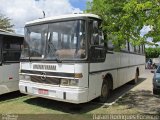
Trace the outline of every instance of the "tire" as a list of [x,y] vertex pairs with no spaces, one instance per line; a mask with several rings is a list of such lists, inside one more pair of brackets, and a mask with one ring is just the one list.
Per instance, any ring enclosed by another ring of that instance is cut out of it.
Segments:
[[155,89],[153,89],[153,94],[157,95],[158,93],[159,92]]
[[139,74],[138,76],[138,72],[136,72],[135,77],[135,79],[130,82],[135,85],[136,83],[137,85]]
[[99,99],[99,100],[101,103],[105,103],[109,97],[110,96],[110,92],[111,90],[109,88],[109,84],[108,79],[106,80],[104,80],[102,86],[101,91],[101,95]]

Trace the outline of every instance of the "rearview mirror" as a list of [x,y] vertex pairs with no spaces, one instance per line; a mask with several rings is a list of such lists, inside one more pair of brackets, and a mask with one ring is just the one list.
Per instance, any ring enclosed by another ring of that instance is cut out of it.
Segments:
[[156,72],[152,70],[151,73],[155,73]]

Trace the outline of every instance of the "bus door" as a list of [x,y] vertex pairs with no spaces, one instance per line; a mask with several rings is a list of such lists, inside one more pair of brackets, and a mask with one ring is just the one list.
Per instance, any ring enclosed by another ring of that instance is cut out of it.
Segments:
[[101,65],[105,60],[106,54],[105,50],[106,51],[104,47],[103,36],[103,35],[99,28],[100,24],[99,26],[99,21],[97,20],[90,20],[89,25],[89,38],[88,38],[90,42],[89,53],[90,64],[89,65],[89,98],[92,98],[97,96],[101,90],[101,79],[102,79],[101,75],[102,71]]

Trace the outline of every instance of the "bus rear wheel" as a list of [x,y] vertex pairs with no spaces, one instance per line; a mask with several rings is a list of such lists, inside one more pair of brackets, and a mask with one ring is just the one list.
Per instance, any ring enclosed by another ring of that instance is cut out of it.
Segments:
[[106,80],[104,80],[102,86],[101,91],[100,102],[105,103],[109,97],[110,95],[109,82]]

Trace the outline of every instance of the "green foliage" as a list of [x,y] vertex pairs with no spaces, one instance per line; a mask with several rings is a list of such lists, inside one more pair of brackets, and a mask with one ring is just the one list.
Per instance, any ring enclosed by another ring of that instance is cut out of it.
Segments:
[[[152,37],[154,42],[160,41],[160,2],[157,0],[150,1],[146,0],[93,0],[92,2],[88,2],[87,5],[88,6],[86,12],[91,13],[93,13],[99,15],[102,19],[103,20],[102,27],[104,31],[105,36],[105,40],[113,40],[114,45],[120,49],[122,47],[126,44],[126,40],[131,42],[133,45],[144,44],[146,43],[146,38],[148,37]],[[140,36],[140,30],[146,25],[147,25],[151,26],[152,30],[151,32],[144,36]]]
[[160,47],[152,48],[150,47],[145,49],[146,57],[147,58],[158,58],[160,54]]
[[9,18],[5,16],[0,14],[0,29],[8,31],[13,32],[13,31],[12,27],[15,25],[12,25],[10,21],[12,19],[9,19]]

